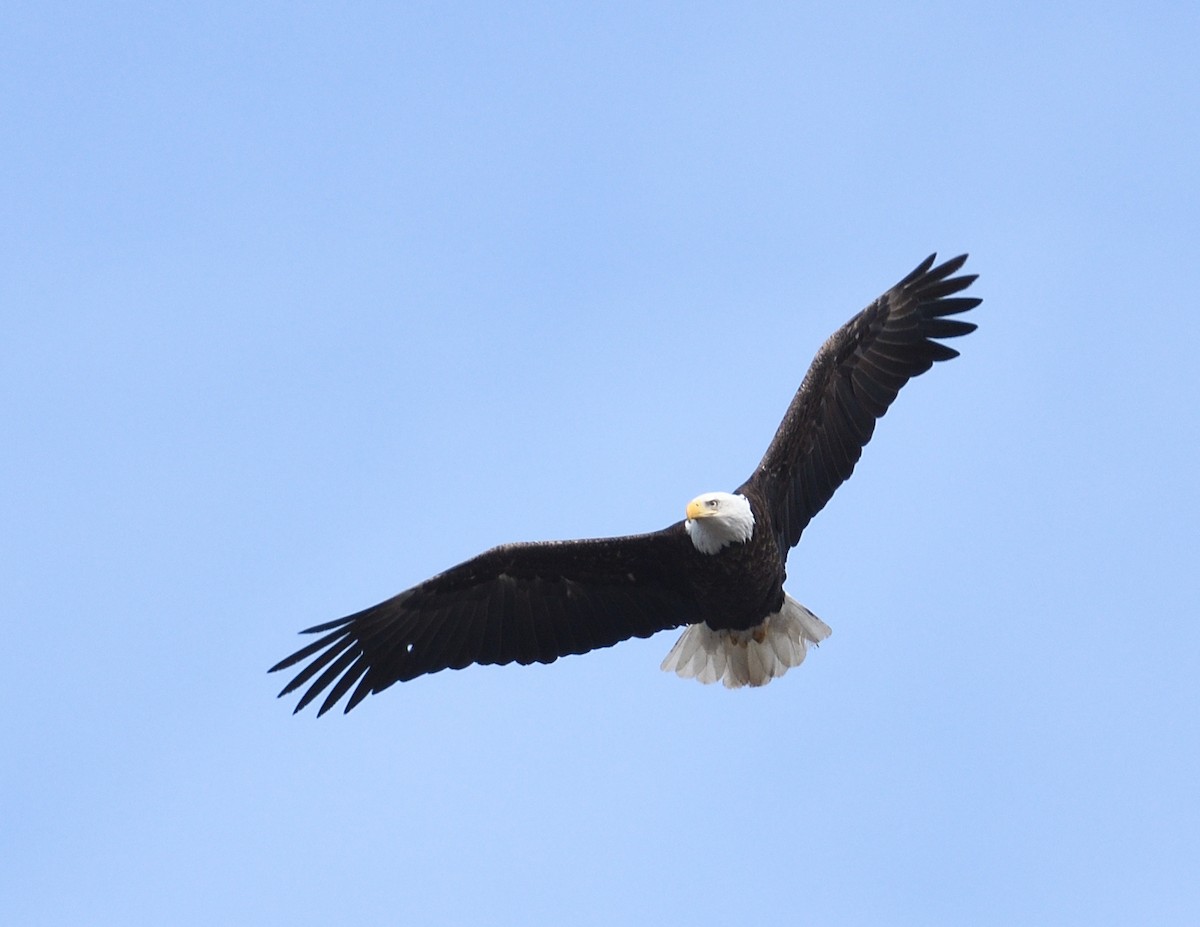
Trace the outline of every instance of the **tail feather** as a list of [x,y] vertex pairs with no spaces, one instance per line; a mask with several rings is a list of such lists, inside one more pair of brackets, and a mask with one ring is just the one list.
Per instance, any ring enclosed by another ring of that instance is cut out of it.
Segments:
[[681,678],[695,678],[706,685],[721,680],[727,688],[764,685],[802,663],[810,643],[816,645],[831,634],[831,628],[790,596],[786,596],[781,612],[770,615],[757,627],[742,631],[714,630],[704,624],[690,626],[683,633],[662,663],[662,670],[676,672]]

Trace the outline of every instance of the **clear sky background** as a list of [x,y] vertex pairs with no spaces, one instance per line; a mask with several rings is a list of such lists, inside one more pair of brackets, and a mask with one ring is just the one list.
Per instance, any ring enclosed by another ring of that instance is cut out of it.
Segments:
[[[1197,306],[1200,283],[1200,13],[1194,3],[931,4],[156,4],[16,3],[0,11],[0,482],[1,602],[0,919],[11,925],[810,923],[820,925],[1188,924],[1200,918],[1200,757]],[[803,667],[762,690],[727,692],[659,672],[674,632],[544,667],[469,668],[395,687],[347,715],[293,715],[266,668],[297,646],[296,630],[370,605],[497,542],[649,531],[679,519],[692,495],[735,486],[752,471],[820,341],[932,251],[970,251],[982,305],[961,357],[906,387],[847,483],[792,553],[789,590],[835,629]]]

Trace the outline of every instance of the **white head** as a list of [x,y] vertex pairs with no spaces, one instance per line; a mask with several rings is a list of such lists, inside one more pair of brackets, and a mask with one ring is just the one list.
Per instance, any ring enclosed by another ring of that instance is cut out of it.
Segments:
[[712,492],[698,496],[689,503],[686,510],[687,519],[685,527],[695,547],[702,553],[714,554],[731,543],[748,541],[752,537],[754,526],[754,518],[749,502],[745,496],[721,492]]

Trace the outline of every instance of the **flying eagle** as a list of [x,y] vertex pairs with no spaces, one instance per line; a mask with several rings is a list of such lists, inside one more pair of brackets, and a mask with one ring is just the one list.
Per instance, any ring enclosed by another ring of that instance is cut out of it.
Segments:
[[493,548],[373,607],[302,632],[322,636],[272,667],[271,673],[307,662],[279,695],[307,686],[296,707],[297,712],[328,690],[317,714],[323,714],[349,693],[347,713],[368,695],[422,675],[474,664],[545,663],[673,628],[687,627],[661,665],[683,677],[733,687],[762,685],[804,661],[807,647],[828,637],[831,628],[784,591],[786,557],[810,521],[851,474],[879,419],[909,379],[959,354],[939,340],[973,332],[975,324],[948,318],[976,307],[982,300],[959,296],[977,277],[953,276],[966,262],[966,254],[936,266],[933,255],[838,330],[819,350],[755,473],[734,492],[707,492],[686,504],[686,519],[657,532],[616,538],[509,544]]

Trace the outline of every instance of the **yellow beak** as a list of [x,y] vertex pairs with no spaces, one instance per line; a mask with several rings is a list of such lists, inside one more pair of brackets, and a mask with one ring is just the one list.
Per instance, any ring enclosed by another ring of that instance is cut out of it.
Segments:
[[708,514],[708,510],[696,499],[688,503],[686,510],[686,515],[687,519],[692,520],[699,518],[704,517]]

